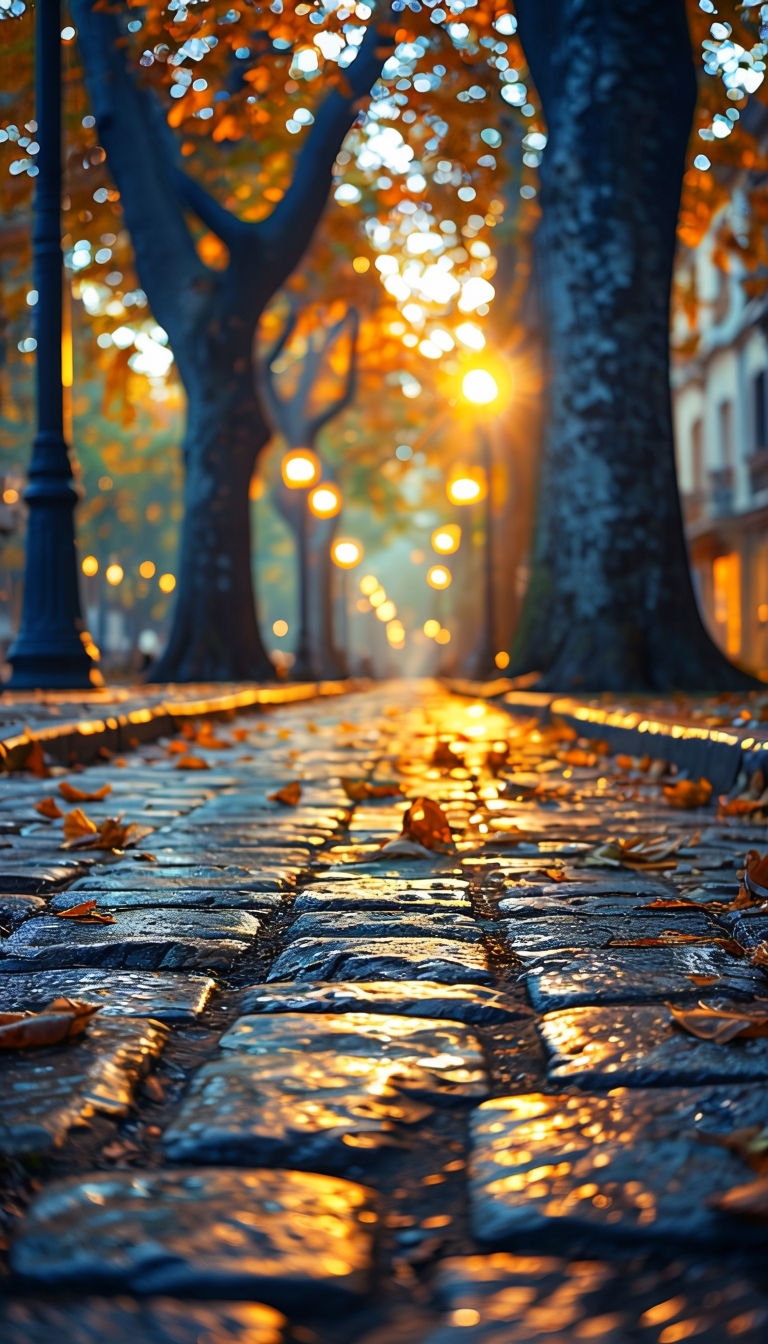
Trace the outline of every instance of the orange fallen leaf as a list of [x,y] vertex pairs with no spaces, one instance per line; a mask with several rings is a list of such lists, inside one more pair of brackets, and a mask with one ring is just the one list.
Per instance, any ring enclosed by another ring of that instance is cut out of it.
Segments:
[[768,855],[761,856],[758,851],[752,849],[747,852],[743,877],[743,884],[748,894],[753,898],[760,900],[768,900]]
[[431,767],[451,769],[462,763],[462,755],[460,746],[457,742],[440,739],[436,744],[430,761]]
[[80,808],[76,808],[65,815],[63,826],[63,832],[66,840],[75,840],[87,835],[97,833],[98,827]]
[[14,745],[5,755],[3,761],[5,770],[9,772],[28,771],[40,778],[48,777],[50,772],[45,762],[42,745],[37,738],[29,737]]
[[692,973],[685,976],[690,981],[697,987],[707,987],[718,982],[722,977],[718,975],[710,974],[696,974]]
[[620,770],[631,770],[637,768],[637,763],[634,757],[623,754],[619,754],[613,759]]
[[217,750],[230,749],[232,744],[229,740],[217,737],[214,732],[213,725],[207,721],[202,724],[197,733],[196,738],[197,743],[202,747]]
[[589,751],[579,748],[570,748],[572,749],[556,752],[557,759],[566,765],[580,767],[593,767],[597,765],[598,758],[595,752]]
[[297,781],[292,781],[287,785],[268,796],[269,800],[278,802],[286,806],[296,806],[301,798],[301,784]]
[[111,793],[112,785],[108,783],[94,791],[86,791],[72,785],[66,781],[61,781],[58,785],[58,791],[67,802],[83,802],[100,801]]
[[664,797],[670,806],[681,809],[690,809],[704,806],[709,803],[712,795],[712,783],[701,777],[698,781],[688,780],[680,780],[671,785],[665,785],[662,789]]
[[286,740],[290,738],[291,734],[291,730],[286,728],[282,728],[278,730],[277,735],[278,739],[282,740]]
[[375,784],[362,778],[355,778],[341,777],[340,783],[347,797],[354,802],[358,802],[370,799],[402,796],[402,788],[397,782],[389,783]]
[[708,906],[684,897],[675,897],[673,898],[656,898],[649,902],[643,904],[639,909],[658,910],[697,910],[706,911]]
[[563,870],[555,868],[540,868],[537,871],[548,878],[552,882],[562,882],[568,880],[567,875]]
[[209,763],[202,758],[188,753],[186,753],[178,759],[174,768],[178,770],[205,770],[210,769]]
[[84,923],[93,924],[116,923],[114,918],[97,910],[97,901],[93,899],[82,903],[63,911],[55,912],[55,917],[69,919]]
[[674,930],[664,930],[658,935],[631,939],[611,938],[605,946],[614,947],[661,947],[673,944],[709,944],[712,940],[700,935],[687,933],[672,929]]
[[0,1013],[0,1049],[18,1049],[49,1046],[80,1035],[86,1028],[90,1020],[99,1010],[98,1006],[64,998],[56,998],[38,1012],[18,1012]]
[[412,840],[430,850],[453,850],[453,838],[448,820],[442,808],[434,801],[422,797],[415,800],[404,815],[402,825],[402,837]]
[[763,941],[754,948],[750,955],[750,960],[753,965],[763,968],[768,968],[768,942]]
[[194,739],[197,731],[194,723],[189,720],[183,720],[179,728],[180,734],[189,741]]
[[36,811],[44,817],[51,820],[60,818],[64,815],[53,797],[49,796],[41,800],[34,805]]
[[733,816],[753,815],[761,812],[765,812],[768,807],[767,802],[739,797],[729,800],[724,795],[718,799],[718,819]]
[[240,743],[247,741],[249,729],[243,728],[234,728],[232,731],[232,736],[234,741]]
[[761,1179],[734,1187],[722,1193],[709,1197],[706,1202],[708,1206],[722,1213],[761,1219],[768,1218],[768,1176]]
[[768,1038],[768,1011],[746,1007],[742,1009],[716,1009],[703,1004],[693,1009],[678,1008],[671,1004],[666,1004],[677,1025],[690,1034],[700,1039],[717,1044],[726,1044],[740,1039]]
[[188,743],[189,742],[183,741],[172,740],[167,745],[166,751],[171,755],[181,755],[187,753],[189,748]]

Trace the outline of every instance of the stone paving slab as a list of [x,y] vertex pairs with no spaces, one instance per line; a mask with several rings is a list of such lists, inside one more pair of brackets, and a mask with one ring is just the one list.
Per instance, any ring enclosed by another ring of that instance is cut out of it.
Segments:
[[534,1094],[497,1099],[482,1104],[471,1116],[470,1212],[473,1235],[480,1244],[532,1249],[573,1244],[583,1248],[612,1243],[658,1243],[663,1247],[768,1246],[768,1224],[730,1218],[709,1208],[705,1200],[749,1179],[743,1162],[721,1145],[701,1141],[701,1133],[727,1133],[735,1124],[766,1123],[768,1100],[764,1089],[713,1089],[707,1092],[676,1088],[617,1092],[607,1096]]
[[199,1168],[138,1173],[97,1173],[50,1184],[33,1202],[11,1247],[11,1268],[25,1285],[72,1292],[127,1291],[144,1296],[162,1295],[264,1302],[281,1310],[335,1312],[364,1295],[369,1286],[376,1215],[371,1192],[357,1184],[325,1176],[298,1172]]
[[425,980],[410,981],[342,982],[256,985],[244,990],[239,1006],[245,1015],[281,1013],[340,1013],[368,1011],[380,1014],[411,1015],[464,1022],[473,1025],[499,1024],[530,1017],[530,1010],[506,997],[503,991],[481,985],[465,986]]
[[64,1340],[69,1344],[160,1344],[289,1344],[295,1337],[281,1313],[257,1303],[218,1302],[207,1304],[177,1301],[171,1298],[151,1298],[143,1301],[127,1297],[111,1298],[88,1297],[75,1302],[40,1301],[35,1299],[8,1299],[0,1305],[0,1336],[5,1344],[51,1344],[55,1340]]
[[439,937],[474,943],[482,941],[483,931],[476,921],[461,913],[445,911],[438,915],[432,912],[422,914],[390,910],[359,913],[336,911],[301,914],[291,926],[289,933],[291,940],[299,938],[347,938],[379,940],[386,939]]
[[187,1022],[196,1019],[204,1009],[217,983],[212,979],[198,975],[179,975],[150,971],[143,972],[87,969],[35,971],[26,973],[7,973],[0,962],[0,1012],[38,1009],[57,997],[62,996],[99,1005],[99,1020],[112,1016],[149,1018],[167,1023]]
[[472,945],[438,938],[391,939],[380,951],[373,951],[368,940],[302,938],[293,942],[277,957],[267,980],[315,980],[438,979],[449,984],[462,983],[488,984],[493,980],[481,950]]
[[0,895],[0,937],[7,935],[29,917],[44,912],[46,907],[45,901],[38,897],[27,895]]
[[[533,1007],[543,1012],[588,1005],[698,1001],[704,993],[738,1001],[747,1001],[768,994],[768,979],[760,970],[734,958],[717,946],[683,945],[648,949],[603,949],[598,952],[584,952],[565,961],[550,962],[526,974],[526,987]],[[713,983],[703,985],[690,977],[712,977]]]
[[233,866],[214,868],[187,866],[153,866],[140,869],[137,864],[127,868],[121,865],[102,870],[76,883],[70,890],[85,892],[120,890],[127,888],[152,890],[177,888],[190,889],[197,887],[208,890],[218,887],[256,892],[265,891],[272,892],[278,887],[288,890],[294,885],[296,870],[275,868],[268,866],[259,871]]
[[[702,911],[693,904],[688,908],[680,907],[667,911],[652,906],[652,898],[627,894],[608,894],[600,896],[584,895],[564,898],[558,895],[520,896],[511,893],[498,901],[498,912],[508,919],[521,920],[564,917],[572,919],[591,918],[620,923],[628,917],[662,918],[665,914],[676,922],[702,916]],[[725,931],[720,918],[712,913],[710,917],[711,924],[720,934]],[[681,925],[684,931],[690,926],[686,923]],[[669,899],[679,899],[676,892]]]
[[734,938],[747,948],[753,948],[768,940],[768,912],[741,911],[730,914],[726,912],[722,917],[722,921],[730,930]]
[[409,910],[415,913],[423,909],[433,914],[467,912],[471,909],[466,882],[438,884],[410,882],[378,881],[369,879],[349,880],[308,885],[297,895],[294,907],[297,914],[326,911],[338,911]]
[[167,1037],[167,1029],[160,1022],[115,1017],[91,1022],[82,1036],[58,1046],[0,1055],[0,1153],[9,1156],[44,1152],[61,1145],[72,1127],[86,1122],[95,1112],[122,1118],[128,1113],[137,1084],[160,1055]]
[[319,1053],[336,1051],[342,1056],[358,1056],[379,1061],[402,1060],[433,1075],[442,1095],[464,1097],[487,1091],[484,1059],[475,1035],[463,1024],[411,1016],[387,1015],[359,1011],[334,1014],[295,1013],[271,1016],[255,1015],[241,1017],[224,1033],[219,1042],[221,1049],[272,1059],[285,1052]]
[[[249,911],[258,917],[266,917],[284,904],[284,893],[277,890],[257,892],[223,888],[206,888],[201,886],[189,888],[151,888],[99,889],[99,909],[106,911],[139,909],[143,907],[175,909],[202,910],[210,909],[233,910],[241,909]],[[53,911],[67,910],[96,895],[95,889],[85,893],[80,889],[71,888],[51,898],[48,908]]]
[[249,948],[261,928],[259,920],[245,911],[205,911],[138,910],[115,912],[115,923],[92,925],[50,916],[28,921],[2,944],[1,968],[26,970],[32,965],[48,969],[94,966],[133,969],[224,969]]
[[724,1340],[737,1339],[744,1344],[762,1344],[768,1332],[768,1298],[734,1270],[713,1272],[713,1268],[678,1265],[661,1268],[641,1262],[617,1265],[594,1259],[570,1261],[561,1258],[501,1253],[448,1258],[439,1265],[436,1287],[437,1301],[446,1313],[445,1323],[427,1335],[422,1344],[537,1344],[572,1344],[591,1339],[603,1344],[667,1344],[692,1338],[699,1344],[724,1344]]
[[0,892],[19,895],[39,895],[59,889],[88,870],[89,864],[75,860],[61,860],[50,862],[34,860],[28,858],[21,861],[9,861],[6,865],[0,864]]
[[687,913],[677,921],[673,910],[612,919],[575,915],[567,921],[561,918],[529,918],[522,920],[505,919],[500,921],[500,928],[514,951],[533,953],[564,949],[610,948],[611,942],[626,942],[660,937],[669,931],[676,931],[685,936],[695,936],[705,940],[724,936],[724,930],[710,917],[701,913]]
[[538,1027],[549,1061],[548,1075],[553,1079],[595,1087],[690,1086],[706,1083],[768,1080],[768,1039],[741,1040],[724,1046],[702,1041],[676,1027],[670,1011],[663,1006],[633,1005],[624,1008],[580,1007],[545,1015]]

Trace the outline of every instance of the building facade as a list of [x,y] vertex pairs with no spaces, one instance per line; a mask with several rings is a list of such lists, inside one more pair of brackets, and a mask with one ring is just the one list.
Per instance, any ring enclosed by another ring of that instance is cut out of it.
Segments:
[[[678,477],[693,577],[702,614],[714,639],[731,658],[768,678],[768,342],[766,338],[768,299],[747,297],[744,272],[733,262],[728,272],[715,264],[713,254],[721,217],[700,247],[681,258],[677,282],[696,297],[696,326],[694,332],[681,311],[673,322],[673,343],[676,348],[672,379]],[[738,210],[738,200],[729,209]]]

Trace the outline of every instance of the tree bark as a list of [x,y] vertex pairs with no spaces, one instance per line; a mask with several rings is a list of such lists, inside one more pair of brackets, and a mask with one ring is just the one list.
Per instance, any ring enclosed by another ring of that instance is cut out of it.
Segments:
[[692,589],[676,482],[669,376],[669,309],[679,201],[697,86],[683,0],[669,0],[662,17],[652,0],[518,0],[519,32],[547,121],[548,141],[541,170],[541,222],[535,242],[549,365],[549,421],[542,463],[531,578],[511,663],[515,672],[540,670],[542,688],[616,691],[730,688],[749,684],[749,678],[725,660],[703,628]]

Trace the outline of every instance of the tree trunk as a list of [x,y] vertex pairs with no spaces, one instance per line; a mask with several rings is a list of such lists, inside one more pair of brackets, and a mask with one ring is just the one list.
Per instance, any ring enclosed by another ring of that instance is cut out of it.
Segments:
[[550,416],[543,457],[531,579],[512,660],[515,672],[541,670],[541,688],[618,691],[727,688],[749,684],[747,676],[728,663],[703,629],[691,583],[676,483],[669,376],[669,308],[679,199],[697,87],[683,0],[669,0],[661,23],[653,0],[518,0],[520,34],[547,120],[548,142],[541,171],[542,218],[537,237],[537,261],[549,358]]
[[336,646],[333,595],[333,579],[335,568],[330,557],[330,548],[339,523],[337,517],[327,520],[313,519],[312,542],[310,550],[308,575],[310,590],[310,629],[314,658],[319,675],[328,680],[348,676],[348,652]]
[[185,509],[178,566],[178,585],[171,632],[167,648],[152,673],[154,681],[271,680],[275,674],[261,640],[256,620],[251,565],[252,554],[249,487],[257,456],[269,438],[254,388],[253,370],[249,355],[235,376],[230,351],[220,361],[212,357],[197,378],[186,378],[189,394],[187,430],[184,447],[185,470]]

